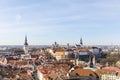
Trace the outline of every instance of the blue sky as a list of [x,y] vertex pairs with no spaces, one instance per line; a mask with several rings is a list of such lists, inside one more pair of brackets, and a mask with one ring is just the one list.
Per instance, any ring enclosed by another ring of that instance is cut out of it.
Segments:
[[27,33],[28,39],[28,41],[30,45],[36,45],[51,44],[56,41],[60,44],[65,44],[69,43],[72,44],[79,43],[79,40],[82,36],[84,45],[91,45],[112,44],[120,44],[120,0],[0,0],[0,44],[3,45],[11,44],[15,45],[20,44],[22,45],[24,42],[24,37]]

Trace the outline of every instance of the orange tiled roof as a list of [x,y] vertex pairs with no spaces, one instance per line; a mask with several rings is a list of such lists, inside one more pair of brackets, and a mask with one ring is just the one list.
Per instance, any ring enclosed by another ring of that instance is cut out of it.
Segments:
[[64,52],[57,52],[56,51],[55,56],[64,56]]
[[65,52],[65,49],[63,48],[58,48],[57,47],[56,52]]
[[111,74],[115,72],[115,70],[105,69],[99,69],[94,72],[99,76],[102,74],[109,74],[107,73]]
[[120,71],[120,69],[116,67],[111,66],[109,67],[103,67],[102,69],[114,70],[115,71]]
[[45,74],[49,73],[49,72],[54,70],[54,68],[42,67],[44,66],[38,66],[37,68],[41,73]]
[[48,75],[48,77],[54,78],[52,79],[55,80],[57,77],[57,73],[56,75],[55,71],[51,71]]
[[73,71],[70,73],[70,76],[76,76],[77,73],[79,76],[88,76],[92,75],[93,76],[97,76],[92,70],[88,69],[77,69]]
[[17,65],[21,66],[22,65],[27,65],[27,61],[23,61],[13,60],[9,60],[9,62],[8,63],[12,65],[16,64]]
[[22,78],[30,79],[32,76],[27,73],[21,73],[18,75]]
[[91,52],[86,48],[78,48],[80,49],[75,49],[74,52]]

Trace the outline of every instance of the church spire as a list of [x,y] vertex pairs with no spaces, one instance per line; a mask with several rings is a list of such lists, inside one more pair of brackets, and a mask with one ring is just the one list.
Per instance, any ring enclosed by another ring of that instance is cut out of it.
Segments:
[[25,40],[23,48],[26,55],[27,54],[28,54],[29,47],[28,44],[27,39],[27,35],[25,35]]
[[80,41],[80,45],[83,45],[83,42],[81,37]]
[[25,41],[24,45],[28,45],[27,40],[27,34],[25,37]]

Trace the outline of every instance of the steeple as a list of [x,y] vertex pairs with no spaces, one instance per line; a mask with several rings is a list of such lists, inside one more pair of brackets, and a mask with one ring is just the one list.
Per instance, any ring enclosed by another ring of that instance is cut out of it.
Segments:
[[25,40],[23,48],[26,55],[28,52],[29,48],[27,40],[27,36],[25,36]]
[[67,48],[70,49],[70,46],[68,42],[67,44]]
[[81,37],[80,41],[80,45],[83,45],[83,42]]
[[29,46],[27,42],[27,36],[25,34],[25,40],[23,48],[25,55],[21,55],[23,56],[20,58],[25,59],[31,59],[31,55],[29,53]]
[[27,36],[25,36],[25,41],[24,45],[28,45],[27,40]]

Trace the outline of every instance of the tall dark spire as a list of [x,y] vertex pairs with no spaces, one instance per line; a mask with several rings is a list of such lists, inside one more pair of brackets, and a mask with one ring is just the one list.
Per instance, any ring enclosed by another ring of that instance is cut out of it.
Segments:
[[83,45],[83,42],[81,37],[80,41],[80,45]]
[[27,34],[25,37],[25,41],[24,45],[28,45],[27,40]]

